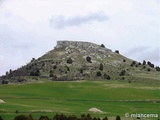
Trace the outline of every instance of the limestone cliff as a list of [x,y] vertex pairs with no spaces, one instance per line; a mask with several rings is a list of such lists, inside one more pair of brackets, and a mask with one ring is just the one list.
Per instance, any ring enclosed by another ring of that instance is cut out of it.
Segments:
[[58,48],[65,47],[66,49],[66,54],[67,52],[70,53],[69,50],[70,52],[70,48],[76,48],[81,54],[92,53],[96,53],[100,52],[104,54],[106,54],[110,52],[111,52],[111,50],[107,48],[103,47],[102,47],[99,45],[89,42],[75,41],[57,41],[57,46],[54,48]]

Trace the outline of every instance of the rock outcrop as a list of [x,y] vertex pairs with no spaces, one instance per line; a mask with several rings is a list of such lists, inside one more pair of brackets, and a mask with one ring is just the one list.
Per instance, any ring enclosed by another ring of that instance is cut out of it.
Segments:
[[105,54],[109,53],[110,51],[111,53],[111,50],[107,48],[103,47],[102,47],[99,45],[92,43],[88,42],[76,41],[57,41],[57,46],[54,48],[58,48],[65,47],[66,49],[66,53],[71,53],[71,49],[69,48],[75,48],[82,54],[93,53],[91,54],[96,53],[97,53],[99,52]]

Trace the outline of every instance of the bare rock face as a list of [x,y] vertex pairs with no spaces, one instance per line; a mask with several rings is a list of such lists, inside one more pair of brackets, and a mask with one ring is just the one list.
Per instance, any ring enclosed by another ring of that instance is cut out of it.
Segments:
[[71,48],[75,48],[82,54],[93,53],[91,54],[96,53],[94,54],[99,53],[106,54],[110,52],[111,52],[111,50],[104,47],[102,47],[99,45],[92,43],[88,42],[76,41],[57,41],[57,46],[54,48],[58,48],[65,47],[67,52],[67,53],[71,53],[70,47]]

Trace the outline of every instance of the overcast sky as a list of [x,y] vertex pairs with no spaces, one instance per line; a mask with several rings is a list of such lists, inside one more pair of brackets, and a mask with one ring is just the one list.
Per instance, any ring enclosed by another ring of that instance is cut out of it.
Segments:
[[56,45],[56,40],[63,40],[86,41],[101,44],[103,43],[107,48],[112,49],[112,51],[119,50],[121,54],[126,56],[137,61],[142,62],[143,60],[150,61],[156,65],[160,67],[160,0],[0,0],[0,75],[5,74],[7,70],[12,69],[16,69],[29,62],[33,57],[37,58],[41,56],[50,50],[52,50]]

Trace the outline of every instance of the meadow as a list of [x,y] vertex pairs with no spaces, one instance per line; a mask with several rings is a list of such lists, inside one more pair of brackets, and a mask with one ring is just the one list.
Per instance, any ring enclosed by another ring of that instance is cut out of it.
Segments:
[[[142,118],[142,120],[156,120],[160,119],[160,85],[139,83],[131,83],[116,81],[88,81],[82,80],[84,81],[57,82],[49,81],[44,81],[36,83],[16,84],[0,85],[0,99],[4,101],[4,103],[0,103],[0,116],[5,120],[13,120],[15,116],[22,114],[28,115],[32,114],[33,117],[38,119],[42,115],[46,115],[51,118],[57,113],[62,113],[66,115],[75,115],[79,116],[82,114],[90,114],[94,117],[103,117],[107,116],[111,120],[115,120],[115,118],[118,114],[123,120],[133,120],[136,118],[126,118],[125,115],[126,113],[133,114],[159,114],[159,118]],[[100,111],[88,111],[92,108],[96,108]]]

